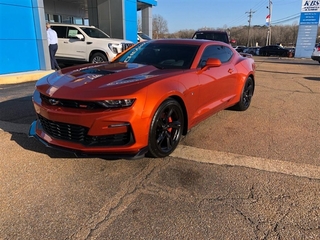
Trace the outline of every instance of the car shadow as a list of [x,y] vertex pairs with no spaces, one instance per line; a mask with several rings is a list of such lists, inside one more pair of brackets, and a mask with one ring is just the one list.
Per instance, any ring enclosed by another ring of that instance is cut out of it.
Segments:
[[320,77],[305,77],[306,80],[316,81],[320,81]]

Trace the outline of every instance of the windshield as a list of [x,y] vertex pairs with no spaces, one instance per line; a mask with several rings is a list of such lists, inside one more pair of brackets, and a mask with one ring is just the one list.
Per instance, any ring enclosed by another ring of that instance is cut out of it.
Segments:
[[152,65],[158,68],[163,69],[171,68],[186,69],[190,68],[196,54],[198,50],[199,46],[195,45],[165,43],[147,42],[143,42],[138,44],[113,62],[121,62],[136,63],[148,65]]
[[94,38],[110,38],[110,36],[109,36],[101,30],[96,28],[86,27],[81,27],[81,28],[89,37]]

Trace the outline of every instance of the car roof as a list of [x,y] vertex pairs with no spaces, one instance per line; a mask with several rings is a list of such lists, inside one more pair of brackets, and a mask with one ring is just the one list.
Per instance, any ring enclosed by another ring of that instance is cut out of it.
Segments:
[[211,40],[203,39],[157,39],[148,41],[150,43],[165,43],[180,44],[197,45],[213,45],[217,44],[226,46],[231,47],[230,45],[220,41]]
[[195,33],[204,32],[211,32],[222,33],[226,33],[226,31],[220,30],[198,30],[196,31],[195,32]]

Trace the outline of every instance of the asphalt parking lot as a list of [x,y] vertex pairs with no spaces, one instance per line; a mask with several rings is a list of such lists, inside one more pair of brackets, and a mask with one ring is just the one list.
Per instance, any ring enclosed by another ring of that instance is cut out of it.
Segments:
[[[257,68],[255,94],[250,108],[244,112],[225,110],[211,117],[191,130],[171,156],[163,159],[118,160],[114,161],[95,158],[76,158],[71,155],[47,149],[35,140],[26,136],[33,117],[32,106],[27,92],[25,97],[13,92],[14,97],[0,100],[0,186],[0,239],[320,239],[320,64],[308,59],[285,59],[256,57]],[[1,85],[0,93],[7,88]],[[25,89],[33,88],[30,83]]]

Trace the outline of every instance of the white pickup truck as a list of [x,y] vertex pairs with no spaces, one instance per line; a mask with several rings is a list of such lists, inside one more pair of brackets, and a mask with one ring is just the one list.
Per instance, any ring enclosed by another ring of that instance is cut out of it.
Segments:
[[77,25],[72,24],[54,23],[50,23],[52,29],[56,31],[58,36],[58,49],[56,55],[56,60],[61,60],[83,62],[88,62],[95,63],[100,62],[111,61],[116,55],[134,44],[133,42],[121,39],[111,38],[105,33],[101,30],[93,26]]

